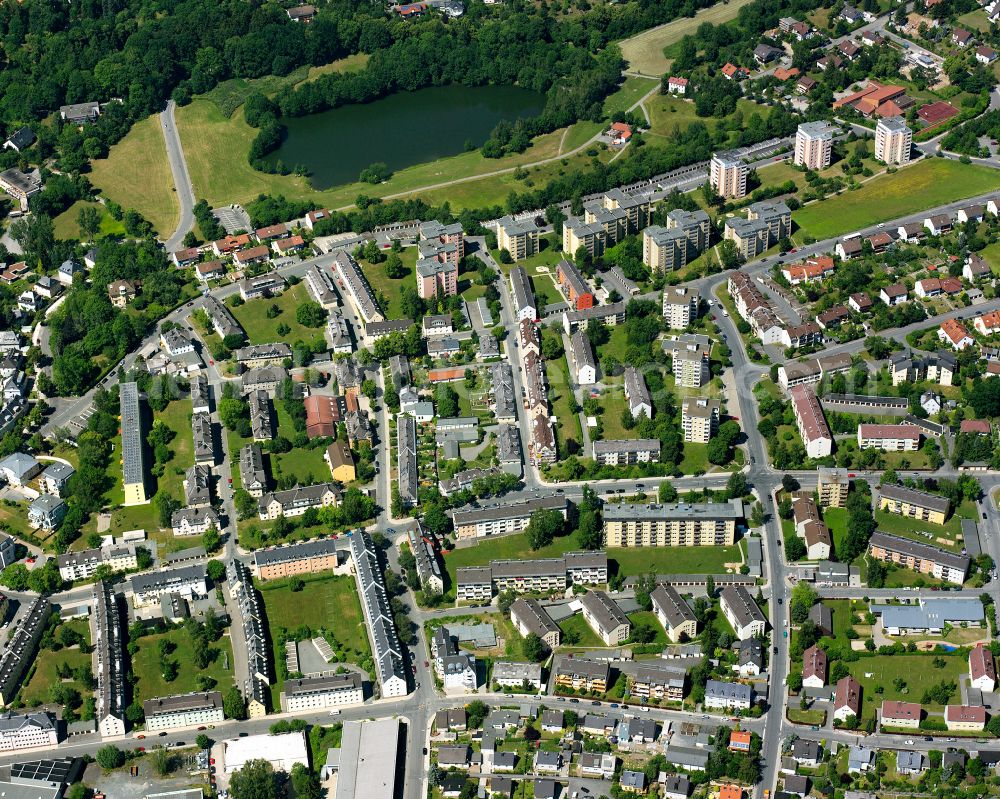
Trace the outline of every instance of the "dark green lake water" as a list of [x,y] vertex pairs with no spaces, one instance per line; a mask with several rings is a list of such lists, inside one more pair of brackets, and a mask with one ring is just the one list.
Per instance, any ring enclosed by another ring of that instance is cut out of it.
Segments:
[[283,120],[288,134],[281,147],[268,158],[272,163],[279,159],[288,167],[303,165],[309,170],[312,184],[320,189],[356,181],[361,171],[372,163],[384,162],[394,171],[410,166],[461,153],[467,140],[480,147],[499,121],[536,116],[544,107],[545,95],[512,86],[467,87],[455,85],[398,93],[370,103],[345,106],[316,114]]

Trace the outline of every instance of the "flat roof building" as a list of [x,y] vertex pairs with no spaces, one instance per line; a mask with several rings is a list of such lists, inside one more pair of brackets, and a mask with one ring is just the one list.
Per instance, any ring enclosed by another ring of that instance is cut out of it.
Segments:
[[397,763],[401,733],[400,720],[387,718],[367,721],[349,721],[344,723],[341,742],[337,787],[335,799],[355,799],[360,796],[366,799],[394,799],[396,792]]
[[122,447],[123,482],[125,499],[123,504],[128,505],[144,504],[149,501],[146,491],[145,464],[145,439],[144,422],[142,418],[138,385],[134,382],[126,382],[119,385]]
[[743,518],[743,504],[739,499],[726,503],[712,503],[694,504],[686,503],[664,504],[610,504],[605,506],[603,515],[605,545],[611,547],[692,546],[728,546],[734,544],[737,521]]

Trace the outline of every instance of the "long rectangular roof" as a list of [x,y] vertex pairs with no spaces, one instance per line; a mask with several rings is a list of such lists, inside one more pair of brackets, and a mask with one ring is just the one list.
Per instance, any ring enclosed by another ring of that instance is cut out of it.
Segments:
[[871,605],[871,611],[882,614],[883,626],[893,628],[927,629],[943,627],[946,623],[952,625],[963,622],[982,622],[985,617],[983,605],[978,598],[966,599],[962,598],[948,599],[923,599],[919,605]]
[[950,502],[948,498],[897,485],[888,484],[879,487],[879,492],[881,496],[943,513],[947,513],[950,508]]
[[669,585],[658,585],[650,595],[654,607],[659,609],[672,627],[676,627],[686,622],[696,620],[693,611],[676,589]]
[[951,552],[926,544],[897,536],[891,535],[881,531],[877,531],[870,537],[869,546],[903,554],[924,560],[928,560],[943,565],[960,570],[967,570],[970,559],[966,556]]
[[604,507],[603,515],[605,521],[661,520],[667,521],[676,520],[737,520],[744,517],[742,500],[735,499],[725,503],[705,503],[639,504],[633,503],[609,504]]
[[730,586],[723,589],[721,593],[721,600],[730,608],[738,623],[742,627],[753,622],[766,622],[766,619],[747,589],[742,586]]
[[527,308],[536,308],[536,302],[528,277],[526,270],[522,267],[514,267],[511,271],[510,276],[510,280],[513,297],[516,310],[519,312]]
[[337,787],[334,799],[354,799],[359,796],[368,799],[393,799],[396,791],[396,779],[398,751],[400,734],[400,720],[385,718],[375,720],[346,722],[343,729]]
[[337,540],[330,538],[325,538],[301,543],[254,551],[254,565],[258,567],[323,557],[333,554],[337,551]]
[[145,475],[143,446],[144,446],[140,413],[138,384],[133,381],[119,385],[120,399],[123,475],[125,485],[144,482]]
[[481,522],[513,518],[529,517],[536,510],[548,509],[566,511],[568,503],[564,497],[556,496],[551,496],[519,502],[509,503],[487,508],[468,508],[452,511],[455,526],[473,524]]
[[138,593],[193,581],[206,579],[206,570],[203,564],[195,564],[174,569],[133,575],[130,579],[130,587],[134,593]]
[[373,645],[373,656],[380,684],[384,685],[394,678],[406,682],[406,672],[395,623],[373,541],[366,531],[355,531],[351,538],[351,548],[358,588]]
[[559,633],[560,629],[550,616],[535,599],[526,597],[518,597],[511,606],[511,614],[518,617],[529,630],[541,638],[550,633]]
[[151,717],[170,713],[187,712],[203,709],[214,709],[222,706],[222,694],[218,691],[203,693],[194,693],[149,699],[143,703],[145,717]]

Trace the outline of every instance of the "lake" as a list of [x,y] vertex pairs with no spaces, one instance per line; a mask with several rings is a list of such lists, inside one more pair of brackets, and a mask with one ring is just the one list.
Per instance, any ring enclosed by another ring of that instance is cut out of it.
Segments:
[[319,190],[356,181],[361,171],[374,162],[385,162],[392,171],[463,152],[467,140],[480,147],[500,120],[534,117],[543,110],[545,99],[543,94],[512,86],[491,86],[471,87],[452,85],[397,93],[371,103],[350,105],[307,116],[283,119],[287,135],[280,148],[267,158],[272,164],[279,159],[289,168],[301,165],[308,169],[312,184]]

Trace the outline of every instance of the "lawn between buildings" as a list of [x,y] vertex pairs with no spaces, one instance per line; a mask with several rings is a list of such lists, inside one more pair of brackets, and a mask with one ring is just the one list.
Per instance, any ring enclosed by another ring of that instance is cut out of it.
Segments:
[[[312,300],[305,283],[301,281],[275,297],[255,299],[234,306],[230,300],[227,304],[237,320],[246,332],[251,344],[259,344],[281,342],[292,343],[301,340],[305,342],[324,341],[323,328],[309,328],[299,323],[296,318],[296,309],[301,305]],[[284,334],[279,334],[278,329],[283,324],[291,330]],[[268,315],[273,305],[280,311],[272,317]]]
[[[309,485],[332,480],[329,466],[324,459],[325,447],[293,447],[287,453],[264,453],[264,457],[269,463],[269,473],[274,484],[283,476],[291,476],[298,485]],[[277,436],[293,441],[296,435],[295,425],[280,400],[272,401],[274,416],[277,422]],[[254,442],[252,438],[243,438],[234,431],[226,430],[229,442],[229,450],[233,459],[238,461],[239,453],[243,446]],[[233,485],[234,489],[243,487],[237,467],[233,472]]]
[[[86,698],[92,694],[91,690],[74,680],[63,681],[58,675],[57,668],[61,663],[74,670],[85,665],[90,670],[92,663],[91,655],[83,652],[78,646],[70,648],[63,647],[58,650],[50,648],[40,648],[32,664],[31,669],[18,694],[17,701],[27,707],[34,707],[51,702],[51,689],[58,685],[66,685],[76,689],[84,700],[83,710],[86,706]],[[57,641],[61,627],[67,627],[78,632],[90,646],[90,629],[86,619],[75,619],[58,624],[52,636]]]
[[329,665],[336,669],[336,662],[351,662],[366,668],[370,666],[371,651],[364,619],[354,579],[350,577],[325,574],[301,577],[305,585],[301,591],[292,591],[294,579],[285,579],[256,583],[264,603],[277,678],[271,685],[272,707],[276,709],[280,707],[279,697],[284,684],[282,677],[285,658],[284,638],[297,638],[308,629],[308,635],[301,636],[306,640],[323,634],[334,649],[336,660]]
[[[951,701],[957,701],[960,695],[958,688],[959,679],[967,672],[967,660],[964,653],[954,654],[936,653],[932,654],[907,654],[877,655],[846,663],[850,673],[862,686],[862,727],[868,719],[873,717],[883,701],[897,700],[922,704],[925,712],[943,711],[943,705],[921,703],[922,695],[925,690],[944,681],[955,682],[956,688],[951,697]],[[934,667],[933,662],[939,658],[945,665],[940,668]],[[898,689],[893,682],[898,679],[905,681]],[[881,689],[881,693],[876,692],[877,687]]]
[[[226,691],[234,682],[232,645],[227,632],[209,647],[217,652],[207,668],[199,671],[191,666],[194,659],[192,638],[183,627],[177,627],[166,632],[143,636],[137,640],[138,650],[132,658],[132,670],[137,679],[134,688],[135,698],[141,702],[154,698],[194,692],[199,690],[198,677],[203,675],[217,681],[214,690]],[[178,662],[177,678],[169,682],[165,680],[161,669],[158,649],[160,640],[170,641],[174,648],[166,659]]]
[[799,241],[808,236],[818,240],[830,238],[886,221],[987,192],[1000,187],[1000,174],[991,168],[944,159],[933,158],[924,160],[872,180],[858,189],[807,205],[793,213],[793,222],[796,228],[795,238]]
[[403,319],[401,304],[401,292],[404,287],[416,288],[415,266],[418,255],[418,250],[416,246],[403,248],[397,255],[408,272],[401,278],[391,278],[387,275],[384,261],[378,264],[373,264],[363,259],[359,261],[362,271],[376,295],[382,294],[388,302],[387,319]]
[[[962,519],[978,520],[978,510],[975,501],[963,500],[951,513],[944,525],[939,525],[879,510],[873,512],[880,528],[890,533],[912,537],[916,534],[916,539],[949,548],[945,541],[954,540],[950,546],[955,546],[960,551],[962,547],[961,524]],[[932,539],[919,534],[923,531],[930,532]]]

